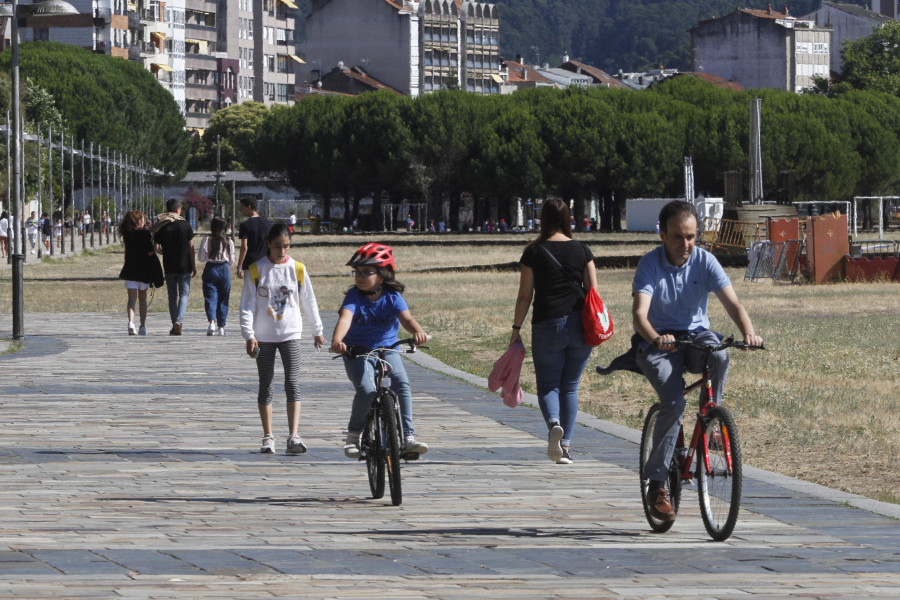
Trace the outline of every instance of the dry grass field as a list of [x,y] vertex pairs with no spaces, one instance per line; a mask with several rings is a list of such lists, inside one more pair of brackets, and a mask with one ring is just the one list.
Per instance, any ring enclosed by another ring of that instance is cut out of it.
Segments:
[[[726,402],[736,414],[746,463],[889,502],[900,502],[900,411],[900,326],[900,284],[781,285],[743,282],[743,270],[731,269],[728,274],[770,350],[763,352],[733,352]],[[416,317],[434,337],[430,352],[448,364],[485,377],[507,344],[519,275],[512,270],[444,271],[445,267],[489,266],[516,262],[529,236],[411,237],[401,234],[380,239],[396,242],[399,277],[407,286],[406,296]],[[125,291],[116,277],[123,259],[122,249],[113,247],[80,256],[26,265],[26,311],[121,312],[125,332]],[[612,312],[618,334],[595,350],[582,384],[582,409],[606,419],[638,428],[654,398],[644,378],[626,372],[601,378],[592,369],[626,350],[630,339],[630,287],[633,270],[607,268],[598,272],[603,297]],[[352,284],[345,262],[365,238],[297,236],[291,254],[308,265],[322,311],[336,311],[345,289]],[[583,236],[597,256],[640,255],[654,246],[653,235]],[[154,331],[169,329],[164,289],[153,299],[148,327]],[[714,299],[710,303],[713,327],[726,334],[737,331]],[[0,271],[0,310],[10,311],[10,270]],[[202,288],[197,280],[191,292],[190,311],[202,311]],[[414,240],[451,240],[453,245],[404,245]],[[522,383],[533,391],[533,372],[527,362]],[[231,307],[237,307],[241,282],[235,280]],[[527,345],[530,336],[527,326],[521,330]],[[502,242],[495,245],[480,245],[486,239]]]

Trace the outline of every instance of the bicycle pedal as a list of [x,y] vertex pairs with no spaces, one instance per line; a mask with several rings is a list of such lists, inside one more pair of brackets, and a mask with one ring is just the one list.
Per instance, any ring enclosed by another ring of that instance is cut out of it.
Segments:
[[401,455],[401,458],[408,461],[414,460],[418,460],[421,454],[417,453],[409,452],[411,453],[405,453]]

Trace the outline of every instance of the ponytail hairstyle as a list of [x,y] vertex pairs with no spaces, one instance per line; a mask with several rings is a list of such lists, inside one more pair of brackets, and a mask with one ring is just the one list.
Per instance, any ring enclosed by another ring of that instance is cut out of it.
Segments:
[[538,238],[531,242],[527,247],[531,247],[552,237],[555,233],[559,232],[571,239],[572,235],[570,210],[566,202],[558,198],[551,198],[544,201],[540,215],[541,222],[540,231]]
[[227,247],[228,243],[228,239],[225,234],[226,226],[226,221],[222,218],[218,216],[214,216],[210,223],[210,228],[209,257],[218,257],[222,249]]
[[119,236],[123,237],[128,233],[135,231],[139,228],[140,221],[146,217],[141,211],[131,210],[125,213],[121,222],[118,228]]

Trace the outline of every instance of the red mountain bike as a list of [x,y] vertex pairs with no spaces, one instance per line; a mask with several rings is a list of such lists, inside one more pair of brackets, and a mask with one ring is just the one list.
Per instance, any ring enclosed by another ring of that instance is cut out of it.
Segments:
[[[715,403],[708,369],[704,369],[700,379],[684,388],[685,394],[700,388],[700,406],[689,446],[685,447],[684,428],[682,423],[665,487],[674,510],[678,512],[683,482],[696,479],[702,520],[708,533],[715,541],[722,541],[731,536],[738,518],[742,488],[742,470],[741,451],[736,424],[729,410]],[[659,532],[669,531],[674,522],[657,519],[651,513],[649,499],[649,479],[644,476],[645,465],[650,455],[654,431],[660,407],[658,403],[650,408],[644,422],[640,450],[640,475],[642,503],[647,520],[653,530]],[[762,346],[751,346],[730,337],[717,344],[709,344],[688,339],[675,340],[675,346],[682,348],[691,347],[709,354],[732,347],[739,348],[766,349]]]

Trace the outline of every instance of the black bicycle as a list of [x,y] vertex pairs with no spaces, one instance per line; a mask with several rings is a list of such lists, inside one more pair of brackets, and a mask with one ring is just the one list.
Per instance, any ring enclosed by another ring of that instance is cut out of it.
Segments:
[[[349,346],[345,355],[350,358],[375,358],[374,373],[375,385],[377,389],[376,397],[369,411],[360,442],[360,451],[359,460],[365,460],[370,488],[373,498],[378,499],[384,496],[385,472],[387,475],[392,504],[397,507],[402,501],[402,490],[400,464],[401,459],[414,460],[418,458],[418,453],[403,453],[402,448],[403,433],[397,396],[384,382],[384,377],[389,374],[390,365],[385,359],[387,352],[398,352],[415,353],[417,346],[412,338],[399,340],[390,346],[369,349],[359,346]],[[408,346],[408,350],[398,350],[398,346]]]

